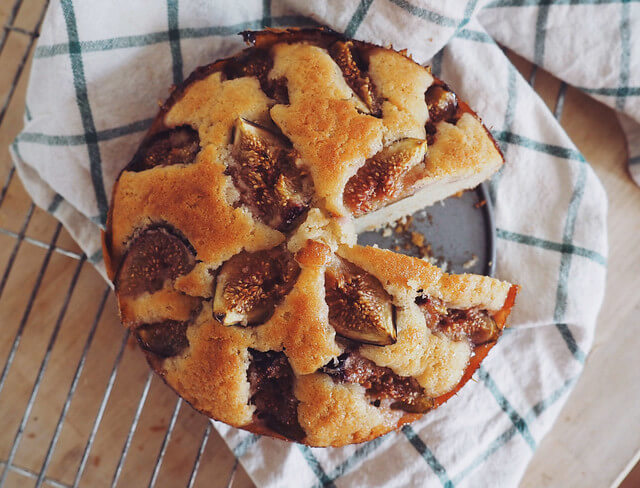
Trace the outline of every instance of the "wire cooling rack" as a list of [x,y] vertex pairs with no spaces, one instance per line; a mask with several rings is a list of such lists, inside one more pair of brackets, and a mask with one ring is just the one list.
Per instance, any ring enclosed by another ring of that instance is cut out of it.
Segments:
[[[0,400],[0,486],[27,486],[64,488],[82,486],[229,486],[234,480],[237,463],[207,419],[187,406],[149,371],[129,336],[118,323],[112,293],[59,223],[34,205],[24,191],[5,150],[0,161],[0,177],[4,180],[0,193]],[[0,4],[0,19],[4,20],[0,41],[0,87],[4,96],[0,110],[0,145],[6,147],[21,127],[27,67],[49,0],[17,0],[11,5]],[[252,486],[245,475],[236,477],[234,485]]]
[[[18,180],[6,150],[0,156],[0,176],[4,181],[0,193],[0,365],[0,487],[23,486],[66,488],[82,486],[253,486],[209,421],[188,406],[151,373],[128,333],[119,325],[113,294],[60,224],[33,204]],[[21,128],[27,67],[49,0],[17,0],[11,5],[0,5],[0,19],[5,20],[0,37],[0,95],[0,147],[6,147]],[[557,118],[561,115],[566,86],[561,84],[553,107]],[[535,66],[529,75],[532,85],[536,75]]]

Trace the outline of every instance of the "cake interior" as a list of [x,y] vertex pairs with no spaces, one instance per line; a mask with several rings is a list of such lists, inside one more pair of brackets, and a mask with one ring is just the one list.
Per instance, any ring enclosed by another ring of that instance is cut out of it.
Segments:
[[432,205],[462,191],[474,188],[487,179],[499,168],[500,164],[485,167],[482,171],[464,178],[450,177],[428,183],[412,195],[390,204],[377,210],[354,219],[354,226],[357,233],[378,229]]

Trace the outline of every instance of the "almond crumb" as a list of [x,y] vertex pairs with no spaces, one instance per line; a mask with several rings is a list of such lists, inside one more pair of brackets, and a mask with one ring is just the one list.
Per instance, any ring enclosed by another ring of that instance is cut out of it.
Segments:
[[486,199],[484,199],[474,204],[475,209],[476,208],[480,208],[486,205],[487,202]]
[[468,269],[476,265],[478,261],[478,256],[474,254],[473,254],[471,259],[470,259],[463,264],[463,268],[466,269]]
[[419,247],[420,256],[423,258],[431,256],[431,246],[429,243],[428,245]]
[[396,233],[400,234],[404,233],[408,231],[412,224],[413,218],[412,216],[404,216],[396,221],[395,230]]
[[411,241],[415,246],[420,247],[424,246],[425,239],[424,235],[418,232],[414,231],[412,232],[411,233]]

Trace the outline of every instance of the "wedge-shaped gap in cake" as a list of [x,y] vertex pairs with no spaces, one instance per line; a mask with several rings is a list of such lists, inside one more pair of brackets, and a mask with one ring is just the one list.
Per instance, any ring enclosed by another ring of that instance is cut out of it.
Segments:
[[354,350],[348,350],[323,367],[320,371],[329,375],[335,382],[357,384],[364,387],[371,404],[377,407],[384,407],[401,410],[411,413],[425,413],[435,407],[433,399],[428,396],[415,378],[399,376],[391,368],[378,366],[372,361],[361,356]]
[[232,257],[221,266],[216,279],[213,306],[213,317],[225,326],[249,326],[262,324],[272,316],[276,308],[293,287],[301,271],[293,256],[283,244],[273,249],[254,252],[242,252]]
[[163,224],[158,224],[146,228],[138,232],[130,241],[126,252],[114,281],[116,291],[120,297],[136,297],[146,292],[151,293],[158,291],[177,278],[190,272],[196,264],[196,254],[192,245],[171,226]]
[[170,129],[164,130],[153,135],[141,146],[125,169],[127,171],[138,172],[148,170],[157,167],[181,164],[186,165],[194,162],[200,149],[200,141],[198,132],[189,126],[181,126]]
[[263,352],[249,348],[249,352],[251,359],[247,372],[247,376],[250,386],[250,403],[256,407],[254,418],[259,423],[263,423],[266,427],[289,439],[300,441],[306,436],[298,420],[297,410],[299,402],[293,394],[295,376],[287,358],[283,352],[271,351]]
[[258,219],[273,228],[283,232],[290,232],[302,221],[310,206],[313,189],[309,175],[295,164],[298,158],[295,150],[283,135],[252,122],[239,118],[235,124],[231,156],[227,171],[239,193],[239,203],[248,207]]
[[395,319],[395,308],[392,302],[392,298],[385,290],[377,278],[356,265],[336,256],[325,271],[325,297],[329,310],[329,322],[338,335],[356,342],[383,346],[395,343],[397,338]]

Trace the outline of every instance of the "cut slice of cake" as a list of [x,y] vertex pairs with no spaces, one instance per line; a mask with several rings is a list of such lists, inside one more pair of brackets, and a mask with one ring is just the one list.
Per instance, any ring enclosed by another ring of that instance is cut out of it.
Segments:
[[[443,82],[432,75],[429,68],[418,65],[408,55],[360,41],[347,40],[329,30],[296,30],[248,32],[244,36],[255,48],[269,52],[273,59],[273,65],[267,76],[272,83],[286,84],[288,96],[287,103],[280,103],[271,108],[271,117],[300,153],[302,163],[312,175],[318,195],[328,210],[338,216],[353,215],[357,231],[381,226],[464,190],[473,188],[496,172],[504,161],[497,144],[476,114]],[[296,124],[300,119],[306,122],[301,126]]]

